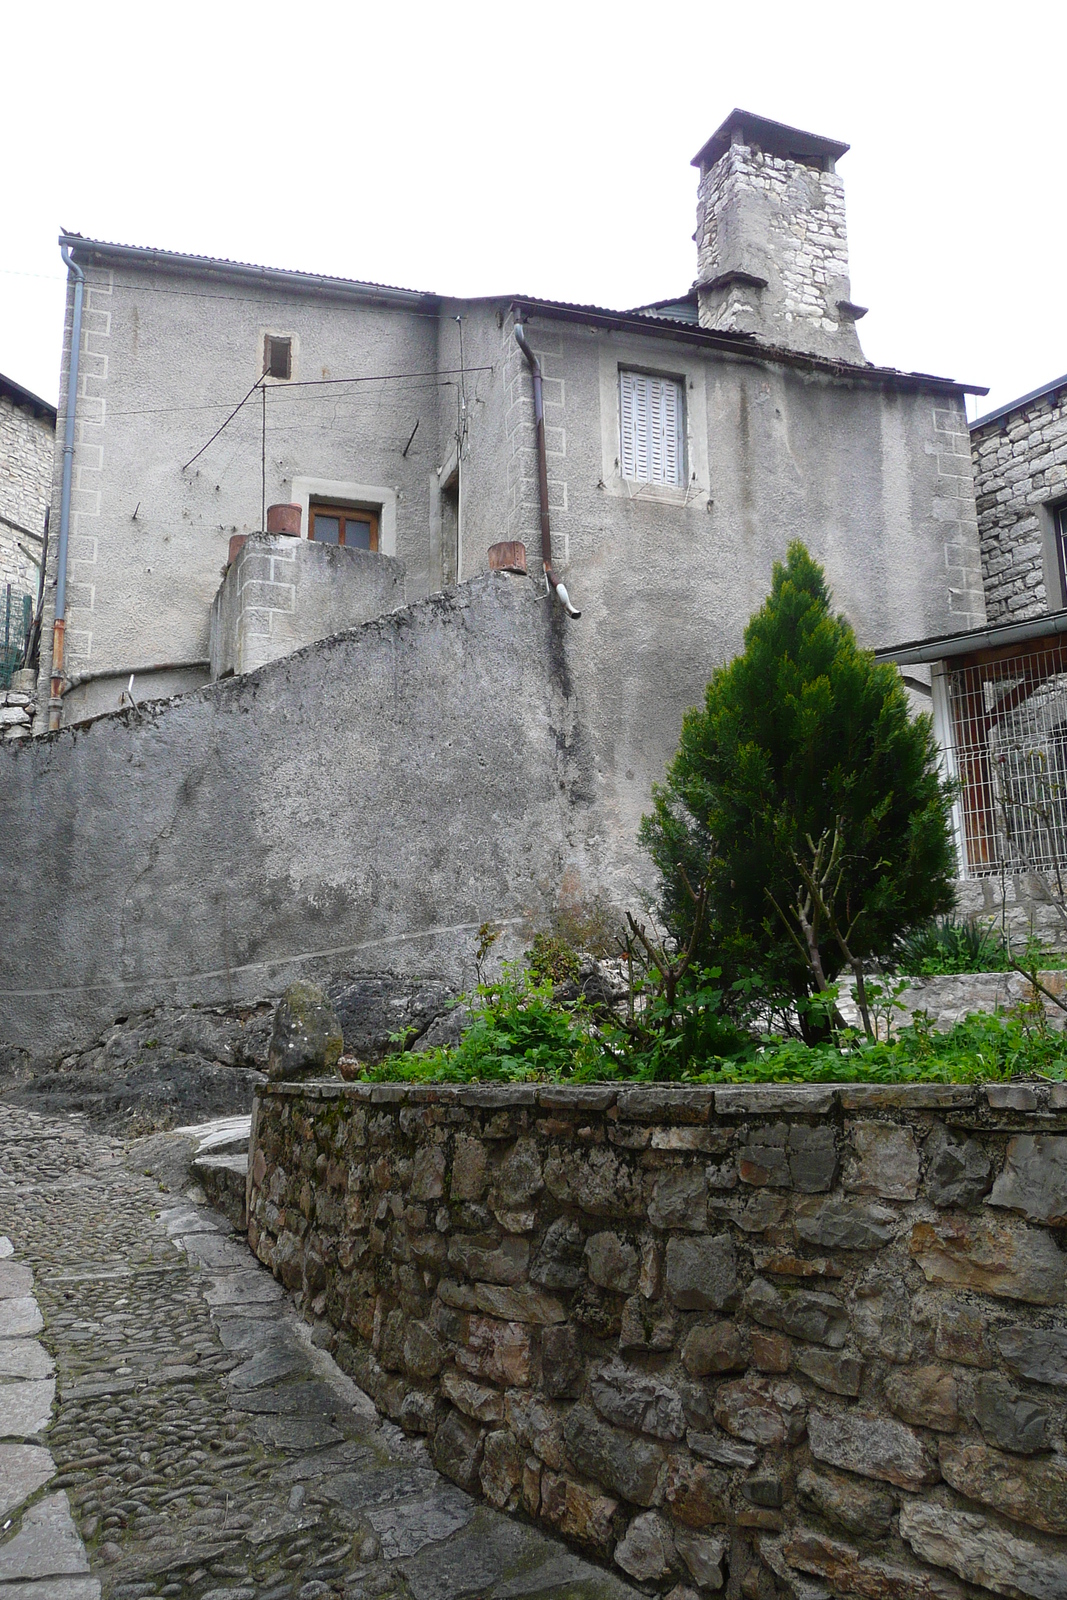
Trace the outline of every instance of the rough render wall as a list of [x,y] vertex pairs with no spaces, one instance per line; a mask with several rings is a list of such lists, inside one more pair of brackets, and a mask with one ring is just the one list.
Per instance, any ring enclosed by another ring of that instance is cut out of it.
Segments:
[[404,565],[394,558],[361,549],[348,549],[283,535],[252,535],[230,564],[211,608],[211,675],[214,680],[233,672],[246,673],[310,644],[399,608],[404,602]]
[[[67,670],[127,669],[209,656],[209,614],[232,534],[259,531],[261,510],[261,409],[250,402],[204,456],[185,473],[180,470],[260,376],[264,329],[295,335],[295,379],[430,373],[430,378],[311,389],[271,386],[267,398],[267,504],[290,500],[296,476],[361,483],[397,491],[397,556],[406,564],[410,598],[432,591],[428,537],[432,465],[437,457],[436,316],[177,275],[162,278],[142,270],[87,267],[68,578]],[[41,682],[48,683],[52,614],[47,611]],[[73,293],[69,291],[61,400],[64,405]],[[54,605],[56,567],[52,553],[47,598]],[[405,458],[402,452],[417,418],[421,426]],[[58,528],[58,476],[53,487],[53,524]]]
[[0,519],[0,591],[10,582],[14,597],[29,593],[36,603],[39,570],[20,546],[40,557],[45,515],[51,494],[55,428],[48,419],[35,417],[31,409],[17,405],[8,396],[0,395],[0,518],[7,518],[29,532],[22,533]]
[[1042,527],[1042,509],[1067,498],[1067,389],[1036,400],[1026,407],[972,432],[971,443],[987,613],[990,623],[1028,619],[1062,607],[1067,598],[1061,594],[1058,568],[1050,557],[1051,531]]
[[[962,402],[948,396],[888,392],[872,386],[837,383],[780,365],[742,361],[644,338],[603,333],[531,317],[526,331],[543,367],[554,560],[583,616],[573,623],[558,615],[570,671],[596,744],[596,776],[609,831],[586,840],[580,880],[628,900],[637,886],[628,844],[676,746],[685,710],[701,700],[712,669],[740,649],[745,622],[766,596],[774,560],[784,558],[790,540],[799,536],[826,567],[835,598],[866,646],[883,645],[980,624],[984,611],[966,422]],[[690,466],[700,471],[687,489],[659,493],[623,482],[618,469],[618,365],[654,366],[686,380]],[[507,537],[525,540],[531,573],[539,569],[540,540],[531,379],[507,316],[501,329],[492,316],[506,417],[509,482]],[[473,435],[465,470],[471,503],[489,504],[480,487],[493,441]],[[463,568],[468,573],[485,565],[485,528],[465,515]]]
[[497,1506],[523,1510],[660,1593],[680,1583],[733,1599],[831,1595],[870,1600],[960,1600],[992,1593],[1053,1599],[1067,1593],[1067,1262],[1060,1244],[1067,1217],[1067,1089],[1062,1085],[692,1088],[343,1084],[336,1082],[259,1090],[250,1155],[249,1239],[256,1252],[315,1315],[333,1323],[338,1361],[408,1431],[429,1435],[438,1467]]
[[[702,175],[698,190],[698,283],[706,283],[729,271],[740,270],[768,280],[768,286],[754,302],[760,316],[754,330],[787,347],[832,353],[837,343],[855,342],[855,324],[841,315],[836,302],[850,299],[844,189],[840,176],[741,145],[732,145],[723,157]],[[702,307],[702,323],[727,330],[750,331],[751,323],[736,320],[741,312],[729,302],[714,318],[707,318]],[[857,344],[855,352],[842,358],[863,360]]]
[[486,919],[503,922],[505,950],[521,951],[527,920],[547,912],[594,812],[591,745],[547,611],[523,579],[485,576],[448,596],[434,597],[239,678],[20,746],[0,746],[0,839],[19,839],[18,860],[7,858],[0,885],[0,1040],[40,1052],[98,1032],[109,1019],[165,1001],[225,1001],[279,991],[291,979],[341,969],[435,973],[461,986],[470,982],[477,929]]

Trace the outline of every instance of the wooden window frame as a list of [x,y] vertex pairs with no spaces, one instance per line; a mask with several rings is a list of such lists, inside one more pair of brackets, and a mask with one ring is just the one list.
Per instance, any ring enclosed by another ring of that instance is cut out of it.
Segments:
[[314,527],[316,515],[320,514],[340,520],[338,545],[345,548],[346,523],[350,521],[370,526],[370,553],[379,553],[379,513],[377,509],[349,504],[333,503],[312,498],[308,505],[308,541],[315,541]]

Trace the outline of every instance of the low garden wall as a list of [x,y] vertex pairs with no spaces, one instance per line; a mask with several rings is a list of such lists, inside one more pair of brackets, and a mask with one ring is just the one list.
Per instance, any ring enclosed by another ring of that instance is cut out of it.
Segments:
[[722,1591],[725,1596],[947,1600],[992,1593],[1050,1600],[1067,1595],[1067,1254],[1067,1087],[1036,1080],[996,1086],[510,1087],[321,1083],[269,1083],[257,1092],[249,1172],[249,1239],[258,1256],[332,1328],[337,1359],[388,1415],[428,1437],[437,1466],[462,1486],[551,1527],[648,1588]]

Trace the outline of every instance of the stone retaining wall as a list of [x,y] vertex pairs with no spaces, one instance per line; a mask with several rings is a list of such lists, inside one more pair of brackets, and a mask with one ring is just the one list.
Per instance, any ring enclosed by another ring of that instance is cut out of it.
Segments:
[[1067,1225],[1067,1086],[1032,1081],[1002,1086],[611,1088],[372,1085],[331,1082],[263,1086],[254,1113],[249,1182],[249,1242],[280,1280],[332,1326],[337,1358],[391,1418],[430,1437],[436,1464],[464,1487],[548,1525],[646,1586],[770,1597],[954,1600],[991,1593],[1047,1599],[1067,1594],[1067,1314],[1067,1262],[1059,1229]]

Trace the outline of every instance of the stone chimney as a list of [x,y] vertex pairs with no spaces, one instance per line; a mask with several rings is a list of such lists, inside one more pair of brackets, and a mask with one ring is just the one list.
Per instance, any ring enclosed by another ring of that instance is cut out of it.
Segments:
[[697,288],[700,325],[711,330],[750,333],[761,343],[854,364],[866,364],[854,325],[865,309],[851,303],[843,187],[834,165],[849,146],[735,109],[692,161],[700,170],[697,231],[698,269]]

